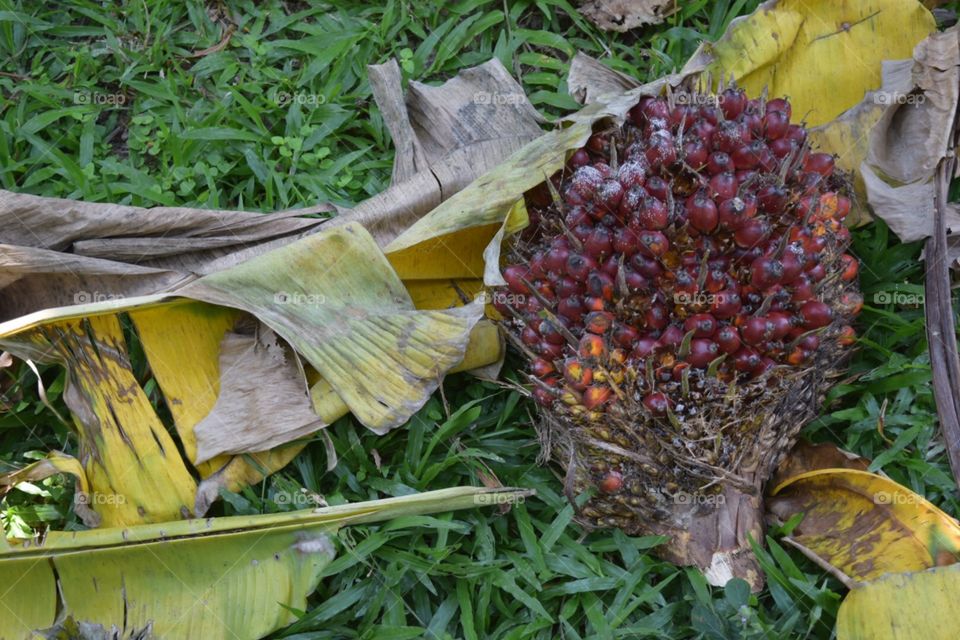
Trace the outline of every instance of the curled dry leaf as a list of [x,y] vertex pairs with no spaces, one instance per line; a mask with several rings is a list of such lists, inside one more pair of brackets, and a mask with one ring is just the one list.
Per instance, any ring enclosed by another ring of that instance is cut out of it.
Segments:
[[100,526],[100,516],[89,507],[91,500],[90,488],[83,467],[76,458],[58,451],[51,451],[43,459],[30,464],[18,470],[0,475],[0,498],[18,484],[25,482],[36,482],[58,474],[67,474],[73,476],[76,480],[74,503],[75,512],[87,526],[92,527]]
[[942,552],[955,553],[960,549],[960,523],[920,496],[886,477],[856,469],[816,469],[787,478],[771,488],[766,502],[768,513],[778,521],[784,522],[800,512],[805,516],[794,530],[791,538],[797,545],[807,549],[854,582],[874,580],[888,573],[922,570],[937,565]]
[[584,0],[577,10],[585,17],[601,29],[609,31],[624,32],[646,25],[654,25],[662,23],[665,18],[677,10],[677,0]]
[[870,461],[850,452],[843,450],[831,443],[822,443],[814,444],[804,441],[800,441],[791,449],[789,453],[779,465],[773,475],[768,482],[768,486],[776,487],[791,478],[813,471],[836,468],[854,469],[864,471],[868,470]]
[[[463,71],[437,88],[411,81],[406,99],[400,92],[399,70],[389,64],[371,69],[371,81],[388,129],[398,137],[393,186],[349,210],[325,204],[271,214],[178,207],[141,207],[40,197],[0,190],[0,300],[0,320],[12,319],[42,309],[101,300],[169,292],[202,275],[224,270],[327,227],[360,222],[382,247],[434,207],[539,134],[541,118],[506,69],[496,59]],[[436,302],[439,282],[422,285],[413,298]],[[447,281],[443,281],[445,303],[458,301]],[[339,213],[331,222],[312,215]]]
[[[479,302],[449,310],[419,311],[371,235],[355,223],[323,231],[231,269],[196,280],[174,296],[146,296],[43,311],[0,325],[0,344],[14,354],[42,362],[57,362],[68,368],[67,405],[75,416],[81,444],[80,459],[93,492],[117,498],[94,504],[107,526],[176,519],[205,511],[221,487],[239,489],[288,463],[300,446],[265,449],[296,439],[352,410],[370,428],[381,433],[404,422],[429,396],[447,371],[459,365],[474,368],[499,359],[502,348],[490,324],[473,334],[484,310]],[[298,361],[291,357],[262,375],[258,367],[228,370],[221,361],[221,343],[242,317],[249,313],[290,345],[317,372],[307,397],[306,372],[289,368]],[[171,414],[187,460],[183,459],[132,372],[119,314],[129,314]],[[223,404],[251,384],[234,378],[240,376],[261,385],[266,374],[275,382],[244,398],[242,419],[236,419],[238,407]],[[277,412],[276,403],[294,403],[303,398],[296,411]],[[188,469],[196,461],[202,484],[199,488]],[[195,429],[204,419],[220,428]],[[254,457],[220,455],[250,451]]]

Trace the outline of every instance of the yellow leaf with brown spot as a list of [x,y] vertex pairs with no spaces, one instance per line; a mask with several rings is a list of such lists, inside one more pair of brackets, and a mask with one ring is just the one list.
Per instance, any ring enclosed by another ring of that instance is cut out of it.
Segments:
[[836,632],[838,640],[956,640],[958,633],[956,605],[960,598],[960,565],[955,564],[912,573],[899,573],[887,575],[852,589],[845,598],[838,612]]
[[883,476],[856,469],[835,468],[811,471],[789,477],[773,487],[767,500],[767,511],[782,522],[797,514],[804,513],[803,519],[793,532],[792,539],[853,580],[868,581],[889,573],[921,570],[935,566],[942,560],[941,552],[960,552],[960,523],[921,496]]

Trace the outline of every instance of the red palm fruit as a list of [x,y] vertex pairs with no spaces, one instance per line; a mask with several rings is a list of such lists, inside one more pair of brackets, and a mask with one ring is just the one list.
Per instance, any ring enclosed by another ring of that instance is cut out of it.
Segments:
[[607,136],[600,134],[593,134],[588,140],[586,145],[589,150],[595,153],[604,153],[608,146],[608,140]]
[[855,291],[846,291],[840,295],[840,307],[843,312],[855,316],[861,312],[863,305],[863,296],[859,293]]
[[760,188],[757,192],[757,199],[760,210],[764,212],[773,213],[782,211],[786,205],[789,199],[789,193],[783,186],[775,184],[769,184]]
[[655,169],[662,166],[668,166],[677,160],[677,152],[673,135],[666,129],[653,132],[648,141],[649,145],[645,153],[645,157],[650,164],[651,168]]
[[657,303],[650,306],[644,315],[644,319],[646,327],[651,330],[661,330],[665,328],[669,321],[669,315],[665,307],[661,304]]
[[750,271],[751,275],[750,284],[761,291],[771,286],[780,282],[784,274],[784,270],[783,263],[779,260],[765,256],[756,259],[752,262]]
[[683,159],[686,164],[695,169],[700,169],[708,160],[709,150],[706,144],[697,137],[684,143],[683,148]]
[[577,239],[581,243],[585,242],[593,232],[594,226],[591,221],[584,221],[571,228],[571,232]]
[[627,359],[627,350],[620,348],[614,348],[609,353],[607,361],[608,366],[624,365]]
[[578,358],[572,357],[563,361],[563,376],[567,383],[573,388],[579,391],[582,391],[593,382],[593,369],[581,362]]
[[593,271],[587,276],[586,283],[586,290],[589,295],[593,297],[598,297],[606,301],[611,301],[613,297],[615,286],[615,281],[607,272],[599,271]]
[[803,166],[805,172],[811,172],[816,173],[824,177],[828,177],[833,173],[834,167],[834,159],[832,155],[825,153],[810,153],[805,157]]
[[624,324],[617,324],[612,333],[612,338],[614,343],[621,347],[628,348],[633,346],[636,341],[640,338],[640,333],[632,326]]
[[808,333],[799,339],[798,345],[807,351],[811,352],[816,350],[820,344],[820,337],[814,333]]
[[556,282],[556,294],[561,300],[566,297],[574,296],[583,292],[583,284],[567,276],[561,276]]
[[[590,222],[590,213],[585,205],[578,205],[568,208],[563,220],[566,225],[572,229],[579,224],[585,222]],[[562,248],[569,250],[571,245],[565,236],[561,236],[552,242],[550,248],[552,249],[557,240],[564,240]]]
[[598,262],[602,262],[612,251],[612,238],[609,229],[602,225],[598,225],[593,230],[584,243],[584,250],[586,254],[593,258]]
[[842,266],[842,273],[841,277],[843,281],[851,282],[857,278],[859,268],[859,264],[856,258],[849,254],[844,254],[841,256]]
[[742,307],[742,302],[740,294],[737,291],[728,289],[716,293],[711,304],[711,314],[718,319],[728,319],[738,314]]
[[671,191],[671,188],[668,182],[659,176],[649,176],[646,182],[645,187],[646,191],[652,196],[664,202],[668,199],[668,195]]
[[567,275],[576,280],[584,281],[590,272],[599,269],[599,265],[595,259],[588,255],[576,253],[571,253],[568,258],[565,266]]
[[633,346],[633,349],[631,353],[631,358],[637,359],[641,359],[652,353],[657,346],[657,340],[649,337],[642,337],[637,340]]
[[531,257],[529,267],[531,276],[536,279],[540,279],[546,276],[546,270],[544,264],[544,251],[541,250],[534,253]]
[[616,211],[623,196],[625,190],[619,181],[614,179],[607,179],[602,183],[595,196],[596,203],[603,209],[607,211]]
[[786,360],[787,363],[794,366],[799,366],[808,359],[810,354],[799,346],[797,346],[787,355]]
[[575,168],[589,164],[590,160],[589,153],[583,148],[577,150],[573,153],[568,161],[569,165]]
[[772,323],[774,328],[772,338],[774,340],[781,340],[787,336],[793,328],[793,321],[791,315],[783,311],[771,311],[767,314],[768,320]]
[[759,140],[755,140],[734,150],[731,156],[734,165],[737,170],[749,170],[754,169],[759,165],[760,159],[767,147],[763,141]]
[[543,378],[551,374],[556,372],[556,369],[552,363],[552,362],[542,358],[535,358],[531,363],[531,371],[536,377]]
[[771,110],[768,108],[766,113],[762,119],[762,124],[761,128],[764,136],[769,140],[782,139],[787,133],[789,126],[789,116],[781,111]]
[[661,231],[645,230],[638,234],[639,244],[638,248],[641,253],[647,256],[656,257],[662,257],[669,249],[669,240]]
[[733,327],[728,325],[718,329],[714,337],[721,352],[728,354],[732,354],[738,351],[741,346],[741,342],[738,330]]
[[569,182],[569,190],[578,195],[584,200],[588,200],[592,198],[603,182],[603,176],[601,172],[593,166],[588,165],[577,168]]
[[807,269],[806,274],[813,282],[818,282],[822,280],[826,275],[826,269],[822,263],[817,262],[813,265]]
[[[685,206],[688,222],[693,228],[702,233],[710,233],[717,227],[719,216],[716,204],[711,198],[701,191],[690,197],[686,202]],[[728,175],[730,174],[718,174],[718,176]]]
[[603,335],[610,329],[613,323],[614,317],[612,313],[605,311],[592,311],[585,316],[584,321],[584,327],[586,331],[598,335]]
[[512,265],[506,267],[503,271],[503,276],[512,293],[527,295],[531,292],[524,280],[528,281],[532,278],[528,266],[518,265]]
[[619,227],[613,232],[612,241],[612,247],[614,252],[622,254],[626,258],[633,256],[638,250],[639,239],[637,233],[628,227]]
[[734,120],[740,116],[747,104],[747,99],[743,90],[730,87],[726,89],[719,97],[719,106],[724,115],[727,120]]
[[[544,255],[543,265],[548,271],[556,273],[561,273],[565,271],[566,262],[570,254],[569,247],[565,244],[556,244],[548,249]],[[566,238],[561,239],[566,240]]]
[[717,208],[718,214],[718,222],[725,230],[735,230],[746,218],[747,206],[743,199],[738,197],[734,197],[722,201]]
[[681,345],[685,334],[679,326],[672,325],[664,329],[658,341],[659,346],[666,348],[675,348]]
[[803,251],[802,244],[798,242],[792,242],[787,245],[781,260],[783,267],[783,275],[780,281],[788,284],[793,282],[802,274],[805,258]]
[[555,360],[561,357],[564,352],[564,345],[551,343],[544,340],[538,344],[537,351],[543,357],[550,360]]
[[736,196],[738,184],[735,175],[731,172],[724,172],[714,175],[709,182],[709,192],[711,196],[723,200]]
[[532,395],[535,401],[540,405],[548,408],[553,406],[556,401],[556,396],[550,390],[537,386],[532,391]]
[[808,257],[808,265],[819,261],[819,254],[826,248],[826,238],[822,235],[812,234],[804,238],[804,250]]
[[718,125],[720,113],[714,105],[707,104],[699,107],[699,114],[701,119],[714,126]]
[[583,404],[586,409],[591,410],[601,406],[606,403],[611,399],[612,393],[611,388],[604,386],[600,386],[594,385],[586,389],[583,393]]
[[621,473],[612,469],[604,475],[598,483],[598,487],[601,492],[608,494],[615,494],[621,490],[623,483],[623,478]]
[[528,325],[523,328],[520,335],[522,342],[527,345],[537,345],[541,341],[541,337],[538,331],[534,328]]
[[802,145],[806,141],[807,135],[806,130],[802,127],[798,125],[790,125],[790,126],[785,137],[795,142],[798,146]]
[[616,281],[619,269],[620,260],[620,256],[612,253],[604,262],[601,266],[602,272],[607,274]]
[[839,195],[837,198],[837,210],[836,217],[842,221],[849,213],[851,209],[851,202],[850,198],[844,195]]
[[715,151],[708,156],[707,167],[708,174],[714,175],[725,172],[731,172],[735,170],[735,167],[729,154],[721,151]]
[[657,198],[651,196],[646,198],[642,201],[635,218],[636,222],[640,229],[653,230],[661,230],[668,226],[669,222],[669,212],[665,203]]
[[788,121],[792,115],[792,108],[788,100],[784,98],[775,98],[767,101],[766,106],[765,113],[769,113],[772,111],[776,111],[785,115]]
[[540,321],[538,330],[543,340],[547,343],[561,345],[565,343],[565,338],[559,325],[552,320],[544,319]]
[[783,159],[799,148],[796,142],[786,137],[780,137],[769,142],[769,148],[774,157],[778,159]]
[[719,123],[713,137],[713,145],[715,149],[730,154],[742,145],[751,141],[751,135],[747,128],[739,122],[727,120]]
[[735,369],[741,372],[753,372],[761,366],[762,362],[761,356],[755,351],[748,347],[743,347],[734,354],[734,365]]
[[606,349],[603,339],[598,335],[591,333],[586,333],[581,337],[578,348],[578,353],[582,358],[591,359],[598,359],[604,356]]
[[646,395],[643,400],[643,404],[646,409],[655,415],[661,415],[666,413],[669,407],[669,401],[666,395],[661,392],[653,392]]
[[585,296],[583,300],[585,308],[590,312],[602,312],[606,310],[606,303],[602,297]]
[[641,99],[639,105],[643,114],[648,120],[653,119],[668,119],[670,116],[670,108],[665,99],[657,97],[655,98],[645,99]]
[[642,275],[630,267],[625,266],[624,269],[623,279],[630,293],[636,293],[647,289],[649,285],[649,281]]
[[744,221],[735,232],[734,237],[735,242],[738,246],[749,249],[758,245],[767,238],[771,231],[770,224],[765,219],[751,218]]
[[825,303],[815,300],[811,300],[804,303],[800,308],[799,313],[803,323],[804,328],[808,330],[815,329],[827,326],[833,319],[833,310]]
[[750,134],[752,138],[758,138],[762,137],[762,119],[760,115],[756,113],[751,113],[742,115],[741,122]]
[[850,346],[856,342],[856,332],[852,326],[846,325],[841,329],[837,339],[838,344],[842,346]]
[[688,136],[699,140],[709,147],[712,145],[712,141],[716,128],[715,124],[701,118],[696,120],[689,130],[689,134],[684,134],[686,138]]
[[759,346],[773,339],[775,328],[774,324],[766,316],[752,316],[747,319],[745,323],[741,328],[741,336],[744,343],[753,346]]
[[721,354],[718,344],[712,340],[704,338],[696,338],[691,340],[690,346],[690,350],[685,359],[691,366],[698,368],[706,368],[710,363]]
[[585,311],[583,303],[579,296],[573,295],[567,297],[561,298],[557,306],[557,314],[575,323],[581,320]]
[[645,160],[629,160],[620,165],[617,172],[617,178],[623,187],[628,190],[634,187],[643,186],[646,180],[646,176],[648,165]]
[[647,191],[644,187],[638,185],[630,188],[623,196],[619,205],[618,212],[622,218],[628,217],[639,210],[645,198],[649,195]]
[[689,332],[693,331],[693,337],[700,338],[706,338],[712,336],[717,329],[717,321],[715,317],[710,314],[704,313],[700,313],[689,316],[684,323],[684,328],[685,332]]
[[522,308],[531,314],[536,315],[544,308],[543,305],[539,299],[533,296],[528,296]]
[[668,119],[671,128],[677,129],[682,125],[685,129],[689,129],[693,121],[696,114],[692,112],[691,107],[685,104],[677,104],[671,110]]
[[795,303],[801,303],[813,299],[815,296],[814,286],[812,280],[804,274],[799,277],[792,285],[793,295],[792,293],[791,301]]

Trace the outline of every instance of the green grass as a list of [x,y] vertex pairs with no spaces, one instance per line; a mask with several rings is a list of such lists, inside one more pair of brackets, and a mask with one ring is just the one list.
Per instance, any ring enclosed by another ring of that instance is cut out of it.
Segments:
[[[378,7],[340,0],[316,5],[295,2],[231,3],[237,30],[224,50],[200,57],[191,55],[220,42],[223,27],[211,19],[212,5],[151,0],[115,5],[76,0],[46,5],[0,0],[0,187],[21,192],[141,205],[181,205],[270,211],[328,201],[351,205],[386,187],[394,153],[366,81],[366,65],[397,57],[407,79],[436,83],[495,55],[519,78],[535,106],[549,118],[575,108],[564,83],[568,61],[578,48],[639,79],[653,78],[681,65],[701,39],[720,36],[732,16],[751,11],[758,1],[691,1],[664,25],[623,35],[601,33],[583,21],[564,0],[528,2],[387,2]],[[661,562],[649,551],[660,541],[607,530],[586,535],[574,524],[555,469],[538,465],[531,404],[501,387],[458,374],[404,428],[378,438],[347,417],[330,428],[340,463],[328,474],[323,444],[315,441],[284,471],[218,506],[224,514],[293,509],[304,489],[332,504],[490,480],[538,489],[538,496],[506,512],[479,510],[372,527],[354,527],[343,534],[343,552],[295,625],[276,638],[830,638],[842,591],[836,581],[771,538],[759,553],[770,586],[755,597],[738,581],[723,589],[709,588],[697,572]],[[807,427],[805,436],[838,444],[874,459],[877,467],[955,514],[960,506],[937,430],[921,307],[874,303],[877,292],[922,293],[920,245],[899,245],[880,223],[854,233],[868,305],[860,318],[861,343],[851,362],[851,380],[833,390],[823,416]],[[0,467],[53,448],[72,451],[67,429],[38,401],[33,375],[20,366],[0,371],[5,411],[0,414]],[[7,530],[80,526],[70,510],[71,487],[55,478],[9,496],[0,512]],[[48,397],[61,407],[62,373],[43,370]]]

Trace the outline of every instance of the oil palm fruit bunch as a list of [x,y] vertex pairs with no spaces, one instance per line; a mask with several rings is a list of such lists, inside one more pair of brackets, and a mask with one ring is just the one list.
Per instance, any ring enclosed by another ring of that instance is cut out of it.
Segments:
[[760,490],[765,479],[793,443],[803,423],[815,415],[829,381],[855,337],[849,324],[863,302],[856,285],[858,261],[847,252],[850,235],[842,221],[851,209],[848,181],[835,167],[833,156],[811,150],[804,126],[793,122],[788,99],[751,99],[731,85],[717,94],[678,93],[642,98],[621,124],[595,130],[585,147],[571,153],[564,170],[527,195],[531,224],[510,249],[502,272],[507,286],[495,293],[494,302],[516,347],[527,357],[531,394],[542,407],[539,429],[545,453],[564,467],[568,498],[591,494],[578,509],[579,520],[588,526],[619,527],[631,534],[673,534],[664,554],[677,562],[702,565],[720,583],[731,575],[754,578],[746,534],[762,541]]

